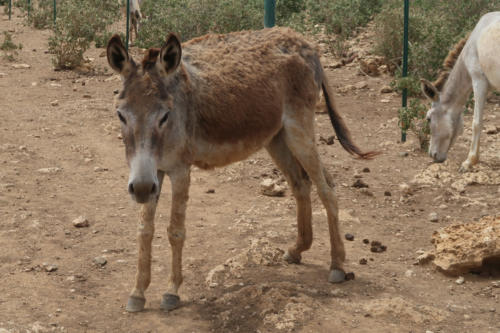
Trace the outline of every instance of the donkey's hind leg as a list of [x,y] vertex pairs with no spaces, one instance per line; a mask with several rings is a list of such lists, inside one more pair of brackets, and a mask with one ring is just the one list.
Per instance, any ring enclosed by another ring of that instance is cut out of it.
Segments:
[[295,245],[289,248],[285,258],[290,263],[300,263],[301,259],[301,252],[308,250],[312,243],[312,225],[311,223],[312,215],[310,193],[311,183],[305,171],[297,160],[292,154],[285,142],[283,136],[283,132],[278,133],[266,148],[276,164],[284,174],[291,188],[296,201],[297,211],[297,221],[298,237]]
[[285,121],[284,134],[285,141],[289,149],[305,170],[312,181],[316,186],[321,200],[327,212],[327,216],[329,229],[331,248],[331,263],[329,281],[335,283],[344,281],[345,277],[343,269],[343,263],[345,259],[345,251],[338,225],[338,209],[337,198],[334,192],[333,185],[333,179],[326,171],[322,165],[316,147],[314,139],[314,118],[301,117],[300,119],[289,119]]

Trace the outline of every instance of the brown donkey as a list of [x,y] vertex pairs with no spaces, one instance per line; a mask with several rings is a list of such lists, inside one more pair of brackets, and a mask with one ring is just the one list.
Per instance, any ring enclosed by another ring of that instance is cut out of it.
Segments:
[[119,96],[117,106],[130,172],[128,190],[134,200],[142,204],[139,225],[139,255],[136,282],[128,301],[127,310],[133,312],[143,310],[145,302],[144,292],[150,283],[151,245],[153,236],[155,211],[165,173],[170,177],[172,192],[171,214],[168,235],[172,250],[172,264],[167,290],[162,299],[161,309],[170,310],[180,306],[178,291],[183,279],[181,271],[182,251],[186,233],[184,222],[189,190],[191,165],[206,169],[223,166],[244,159],[264,146],[287,178],[297,203],[298,238],[295,245],[289,248],[286,258],[290,263],[300,263],[302,252],[310,248],[312,241],[310,182],[315,184],[327,213],[331,246],[330,283],[341,282],[346,278],[343,269],[345,252],[338,225],[338,207],[331,177],[322,165],[315,145],[314,124],[314,111],[321,89],[324,93],[327,109],[339,141],[348,152],[363,158],[371,158],[375,153],[363,153],[351,140],[349,132],[334,106],[332,93],[328,85],[316,48],[290,29],[275,28],[258,31],[205,36],[186,42],[182,46],[176,34],[169,34],[162,49],[149,49],[141,64],[136,64],[127,52],[120,38],[116,35],[111,38],[106,49],[109,65],[123,77],[123,88]]

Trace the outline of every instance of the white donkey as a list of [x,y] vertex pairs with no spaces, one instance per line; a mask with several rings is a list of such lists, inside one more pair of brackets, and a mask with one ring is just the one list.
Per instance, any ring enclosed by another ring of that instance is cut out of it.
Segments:
[[429,153],[436,163],[446,161],[448,151],[456,139],[463,132],[463,108],[472,89],[474,93],[475,101],[472,131],[472,140],[468,157],[462,164],[460,168],[461,173],[467,171],[479,161],[479,144],[482,125],[482,116],[488,90],[492,88],[500,89],[500,12],[491,12],[482,17],[468,38],[459,42],[449,54],[444,63],[445,69],[451,69],[451,72],[443,72],[434,84],[422,79],[422,89],[424,93],[432,102],[431,108],[427,113],[427,119],[430,123],[431,136]]
[[130,44],[132,44],[132,36],[133,36],[132,32],[135,32],[135,36],[137,39],[138,33],[140,29],[140,22],[143,17],[141,12],[140,7],[142,0],[129,0],[130,2],[130,15],[129,19],[131,24],[129,30],[130,40]]

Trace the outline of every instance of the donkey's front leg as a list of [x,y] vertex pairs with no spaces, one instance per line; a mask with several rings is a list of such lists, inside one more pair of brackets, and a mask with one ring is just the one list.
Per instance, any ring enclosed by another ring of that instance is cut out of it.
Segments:
[[479,159],[479,152],[480,136],[482,128],[482,124],[483,112],[488,90],[488,86],[489,84],[486,78],[481,75],[479,78],[473,77],[473,89],[475,101],[474,108],[474,112],[472,126],[472,136],[470,148],[467,159],[463,162],[459,170],[460,172],[464,172],[469,171],[472,166],[478,163]]
[[171,218],[170,223],[167,229],[168,236],[172,251],[172,262],[170,275],[168,281],[167,291],[163,296],[161,304],[162,309],[168,311],[177,308],[180,304],[180,299],[178,295],[178,290],[183,280],[182,273],[182,250],[186,232],[184,223],[187,204],[190,181],[190,171],[189,167],[185,167],[170,174],[172,189],[172,195]]
[[138,262],[135,287],[130,294],[126,308],[127,312],[136,312],[144,310],[145,300],[144,292],[148,287],[151,280],[151,245],[154,232],[154,218],[158,200],[161,192],[161,188],[164,176],[163,171],[158,171],[157,175],[159,187],[157,197],[147,203],[142,205],[140,212],[140,218],[138,230],[138,243],[139,247]]

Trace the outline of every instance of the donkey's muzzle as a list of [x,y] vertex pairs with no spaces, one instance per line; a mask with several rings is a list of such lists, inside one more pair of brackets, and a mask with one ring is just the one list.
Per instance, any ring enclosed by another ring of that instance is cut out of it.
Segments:
[[158,185],[154,182],[147,182],[141,181],[143,182],[133,182],[129,183],[128,188],[129,193],[136,202],[141,203],[145,203],[153,199],[157,194]]

